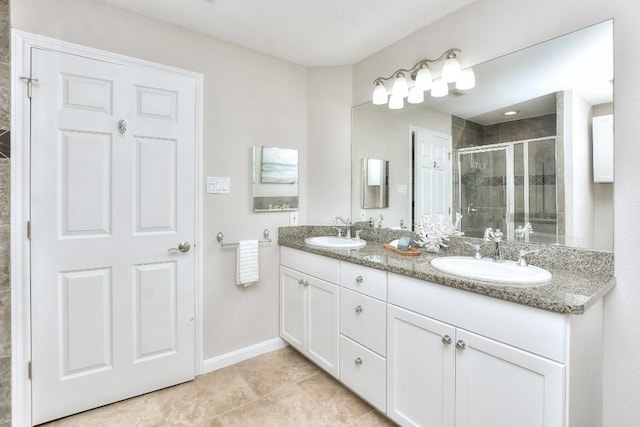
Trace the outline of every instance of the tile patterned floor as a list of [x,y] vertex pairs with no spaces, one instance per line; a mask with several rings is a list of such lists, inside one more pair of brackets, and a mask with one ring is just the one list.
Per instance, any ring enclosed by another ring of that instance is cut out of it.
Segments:
[[207,427],[228,426],[259,427],[354,426],[370,427],[395,425],[327,374],[291,348],[287,347],[239,363],[235,365],[198,377],[193,381],[58,420],[44,425],[49,427],[122,426],[188,426]]

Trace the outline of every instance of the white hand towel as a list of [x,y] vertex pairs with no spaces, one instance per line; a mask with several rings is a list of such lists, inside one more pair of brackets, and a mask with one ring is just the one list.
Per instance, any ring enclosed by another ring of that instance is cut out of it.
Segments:
[[246,287],[259,280],[259,242],[256,240],[247,240],[245,241],[239,241],[237,252],[236,284],[245,286]]

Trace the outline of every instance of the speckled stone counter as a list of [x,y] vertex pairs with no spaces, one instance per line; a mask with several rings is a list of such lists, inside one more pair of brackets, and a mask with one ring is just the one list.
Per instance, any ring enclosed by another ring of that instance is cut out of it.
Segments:
[[472,255],[472,249],[463,243],[466,241],[483,245],[483,255],[488,256],[491,249],[490,244],[474,238],[452,237],[448,243],[449,247],[437,254],[424,252],[419,256],[406,256],[398,255],[385,249],[382,243],[390,241],[402,235],[412,235],[411,231],[399,231],[383,229],[356,228],[362,230],[361,237],[367,241],[367,247],[355,250],[338,250],[313,248],[305,245],[304,239],[311,236],[336,235],[333,227],[317,226],[282,227],[278,231],[278,241],[280,245],[406,276],[472,292],[554,312],[568,314],[581,314],[615,286],[615,279],[613,275],[613,254],[609,253],[571,248],[513,242],[504,242],[505,259],[516,259],[519,249],[537,249],[541,251],[530,256],[530,264],[542,267],[550,271],[553,277],[550,283],[541,286],[527,287],[492,284],[463,278],[439,272],[431,267],[430,262],[434,257],[456,255]]

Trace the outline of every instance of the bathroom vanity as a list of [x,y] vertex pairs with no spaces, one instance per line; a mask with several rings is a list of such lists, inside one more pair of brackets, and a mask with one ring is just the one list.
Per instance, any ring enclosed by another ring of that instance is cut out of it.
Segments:
[[602,362],[602,296],[615,285],[609,273],[552,270],[553,278],[549,284],[536,287],[517,287],[476,282],[440,273],[429,266],[429,261],[438,255],[425,253],[419,257],[402,257],[385,250],[381,242],[368,241],[366,247],[358,250],[324,250],[305,246],[299,229],[290,233],[280,229],[280,327],[281,337],[380,411],[401,425],[434,426],[580,426],[597,426],[601,424]]

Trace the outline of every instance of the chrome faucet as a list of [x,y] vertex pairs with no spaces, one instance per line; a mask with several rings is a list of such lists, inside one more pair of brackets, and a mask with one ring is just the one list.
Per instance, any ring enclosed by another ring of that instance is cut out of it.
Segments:
[[527,223],[522,226],[518,226],[515,230],[516,241],[517,240],[522,240],[527,234],[528,233],[532,233],[533,229],[531,223]]
[[518,266],[527,267],[528,265],[527,255],[534,253],[538,253],[540,251],[537,249],[535,250],[529,250],[531,251],[521,250],[519,252],[519,257],[517,261]]
[[494,249],[494,253],[493,260],[496,262],[503,262],[504,258],[502,246],[502,242],[503,234],[499,229],[494,229],[489,227],[485,229],[484,240],[489,242],[493,242],[495,246]]
[[380,214],[375,218],[371,217],[369,220],[369,227],[374,228],[381,228],[382,226],[382,222],[384,218],[382,214]]
[[477,260],[482,260],[481,247],[482,246],[478,244],[474,244],[466,241],[464,243],[474,248],[474,254],[473,258]]
[[[351,226],[352,224],[350,218],[344,219],[339,216],[336,216],[334,220],[334,225],[338,225],[338,221],[341,221],[346,227],[346,235],[345,237],[350,239],[351,237]],[[341,230],[339,230],[339,236],[337,237],[341,237]]]

